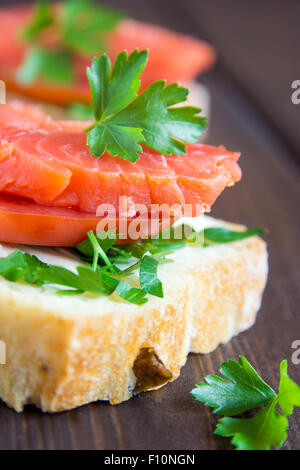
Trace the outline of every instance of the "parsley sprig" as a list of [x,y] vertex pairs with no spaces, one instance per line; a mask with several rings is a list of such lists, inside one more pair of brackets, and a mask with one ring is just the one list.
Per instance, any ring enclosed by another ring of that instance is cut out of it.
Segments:
[[[280,371],[281,375],[278,394],[265,383],[245,357],[240,356],[238,362],[229,360],[221,365],[220,371],[224,378],[214,375],[205,376],[203,383],[198,383],[191,393],[199,401],[213,408],[215,413],[225,416],[219,420],[215,434],[226,437],[232,437],[231,443],[239,450],[268,450],[272,447],[281,447],[287,438],[288,421],[287,417],[293,413],[293,409],[300,406],[300,387],[288,376],[287,361],[283,360],[280,365]],[[231,417],[257,408],[263,405],[265,406],[251,418],[233,418]]]
[[187,100],[189,91],[175,83],[167,86],[164,80],[155,82],[138,95],[140,88],[140,77],[146,65],[148,57],[148,50],[139,51],[135,50],[128,56],[126,51],[121,52],[117,57],[112,68],[110,59],[106,54],[94,59],[91,66],[87,72],[92,93],[95,122],[88,130],[88,143],[91,154],[100,157],[106,150],[112,155],[135,162],[142,151],[142,143],[150,148],[167,155],[173,154],[179,155],[186,153],[186,146],[184,142],[196,143],[206,126],[206,119],[197,115],[201,112],[200,108],[189,106],[180,107],[174,106]]
[[[73,55],[78,53],[90,56],[106,49],[107,45],[106,41],[107,33],[115,29],[120,20],[124,18],[124,13],[109,8],[97,5],[91,0],[67,0],[55,7],[48,1],[43,0],[36,3],[30,20],[20,33],[21,38],[28,43],[29,47],[23,63],[19,69],[17,75],[18,80],[24,83],[30,83],[37,79],[44,79],[56,83],[71,83],[74,79],[74,72],[72,60]],[[46,44],[42,37],[49,31],[57,37],[53,44]]]

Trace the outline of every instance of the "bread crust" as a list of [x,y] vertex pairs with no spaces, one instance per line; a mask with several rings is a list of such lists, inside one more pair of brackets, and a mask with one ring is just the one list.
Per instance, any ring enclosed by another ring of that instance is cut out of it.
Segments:
[[[0,339],[6,343],[6,365],[0,365],[0,398],[17,411],[22,411],[25,404],[34,404],[44,411],[57,412],[73,408],[98,400],[107,400],[112,404],[117,404],[129,399],[135,392],[137,378],[134,372],[145,366],[146,373],[148,356],[153,371],[160,370],[160,378],[149,382],[149,374],[144,387],[139,383],[139,390],[159,388],[165,383],[176,379],[190,352],[199,353],[209,353],[222,343],[226,343],[235,335],[253,325],[260,306],[262,293],[266,282],[268,269],[266,243],[257,236],[242,241],[205,248],[185,248],[174,255],[174,263],[161,266],[159,274],[163,282],[165,293],[164,299],[151,298],[148,303],[141,307],[121,302],[117,298],[65,297],[58,297],[54,291],[9,282],[1,279],[0,284]],[[143,356],[143,363],[136,364],[140,351],[147,351]],[[232,226],[218,220],[219,225]]]

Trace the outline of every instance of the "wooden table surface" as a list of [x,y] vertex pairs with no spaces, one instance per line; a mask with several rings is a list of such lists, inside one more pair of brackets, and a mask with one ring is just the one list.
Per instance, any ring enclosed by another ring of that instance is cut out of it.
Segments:
[[[300,338],[300,308],[299,297],[300,263],[299,255],[300,237],[299,211],[300,105],[293,105],[290,98],[292,81],[300,78],[299,46],[300,42],[300,2],[296,0],[225,0],[120,0],[108,2],[126,9],[136,18],[152,22],[211,41],[217,48],[219,55],[218,63],[214,70],[199,79],[210,89],[212,97],[212,115],[209,142],[242,152],[241,164],[244,175],[242,180],[236,187],[225,192],[215,206],[212,215],[252,226],[262,225],[270,229],[267,236],[270,258],[270,274],[261,309],[255,326],[209,355],[191,355],[178,380],[158,391],[143,394],[123,404],[113,407],[100,402],[58,415],[43,414],[33,407],[29,407],[20,415],[0,404],[0,449],[105,449],[109,450],[158,449],[230,449],[229,440],[213,436],[216,420],[208,408],[196,402],[188,393],[207,373],[216,373],[223,360],[244,354],[272,386],[277,387],[279,376],[279,362],[284,358],[289,359],[289,371],[296,380],[300,381],[300,365],[292,365],[292,342]],[[300,449],[300,411],[299,407],[290,420],[289,437],[285,449]]]

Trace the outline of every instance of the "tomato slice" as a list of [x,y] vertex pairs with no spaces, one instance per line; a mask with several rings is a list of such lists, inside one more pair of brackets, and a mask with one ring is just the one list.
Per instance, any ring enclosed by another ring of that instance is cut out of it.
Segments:
[[91,230],[95,232],[103,230],[113,229],[127,238],[117,241],[121,244],[127,244],[156,235],[162,230],[167,228],[174,223],[175,219],[160,214],[156,215],[131,218],[98,217],[92,214],[72,209],[39,205],[24,198],[0,194],[0,242],[29,245],[44,246],[54,246],[71,247],[83,241],[86,237],[87,232]]

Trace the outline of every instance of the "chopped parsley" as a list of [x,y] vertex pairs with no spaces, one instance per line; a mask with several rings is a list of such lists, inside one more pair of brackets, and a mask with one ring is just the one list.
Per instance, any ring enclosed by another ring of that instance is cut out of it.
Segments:
[[95,235],[92,231],[88,232],[86,240],[76,246],[72,250],[72,254],[77,256],[82,263],[74,272],[63,267],[47,264],[41,261],[35,256],[16,250],[8,256],[0,259],[0,276],[12,282],[25,282],[34,286],[50,285],[57,286],[59,295],[77,295],[85,293],[108,296],[114,293],[118,294],[122,299],[135,304],[141,305],[147,302],[149,294],[160,298],[164,296],[162,283],[158,275],[158,269],[160,265],[174,262],[167,256],[187,245],[201,247],[210,244],[225,243],[264,233],[264,229],[259,228],[240,232],[229,231],[223,228],[213,229],[207,229],[198,233],[186,224],[178,228],[173,227],[159,235],[158,239],[152,239],[141,241],[127,245],[118,245],[119,236],[112,230]]

